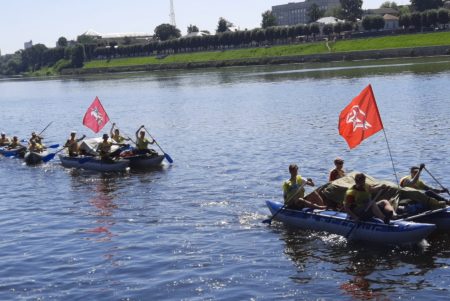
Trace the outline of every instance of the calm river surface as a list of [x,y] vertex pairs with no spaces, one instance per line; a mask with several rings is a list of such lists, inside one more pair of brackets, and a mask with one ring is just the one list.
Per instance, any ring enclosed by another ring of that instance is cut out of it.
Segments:
[[[71,130],[94,136],[82,123],[83,115],[95,96],[99,97],[110,117],[129,136],[143,123],[175,162],[155,171],[115,175],[105,175],[63,169],[56,159],[45,165],[29,167],[14,159],[0,158],[0,259],[0,300],[412,300],[448,300],[450,285],[450,238],[448,234],[435,234],[421,245],[406,247],[381,247],[348,242],[339,236],[307,231],[296,231],[274,222],[271,227],[261,223],[269,214],[264,202],[269,199],[281,200],[281,183],[288,175],[287,167],[291,163],[297,163],[303,176],[314,178],[317,185],[325,183],[334,157],[344,157],[346,169],[363,171],[373,176],[395,181],[383,133],[377,133],[351,152],[337,131],[338,114],[368,83],[372,84],[399,176],[407,173],[410,166],[423,163],[444,186],[449,186],[450,130],[450,57],[432,59],[392,60],[353,63],[219,69],[193,71],[50,80],[0,80],[0,130],[24,137],[54,121],[45,133],[47,144],[64,142]],[[438,186],[428,175],[423,178],[431,186]]]

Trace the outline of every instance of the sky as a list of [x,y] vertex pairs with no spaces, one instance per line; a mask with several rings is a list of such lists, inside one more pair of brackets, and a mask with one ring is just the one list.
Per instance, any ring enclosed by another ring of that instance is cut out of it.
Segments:
[[[34,44],[41,43],[49,47],[54,47],[58,38],[62,36],[72,41],[79,35],[91,29],[103,34],[110,33],[142,32],[153,33],[156,26],[165,23],[170,23],[170,0],[26,0],[3,0],[1,5],[0,24],[0,50],[2,55],[14,52],[24,47],[24,42],[32,40]],[[220,16],[231,22],[241,29],[252,29],[260,26],[262,13],[275,5],[285,4],[289,2],[303,2],[298,0],[181,0],[173,0],[177,28],[179,28],[184,35],[189,24],[195,25],[201,30],[208,30],[214,34]],[[363,9],[377,8],[387,0],[363,0]],[[409,4],[411,0],[395,0],[397,4]]]

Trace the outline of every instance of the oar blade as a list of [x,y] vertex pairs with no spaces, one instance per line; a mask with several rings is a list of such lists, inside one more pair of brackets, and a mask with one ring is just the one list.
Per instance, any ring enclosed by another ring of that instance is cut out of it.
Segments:
[[270,219],[266,219],[261,222],[265,224],[271,225],[272,219],[273,218],[268,218]]
[[53,148],[51,149],[56,148],[57,148],[61,145],[57,144],[53,144],[53,145],[48,146],[48,148]]
[[164,156],[167,161],[172,164],[173,162],[172,158],[166,153],[164,153]]
[[45,164],[46,163],[51,160],[54,159],[55,155],[55,153],[50,153],[52,154],[49,154],[43,157],[42,160]]

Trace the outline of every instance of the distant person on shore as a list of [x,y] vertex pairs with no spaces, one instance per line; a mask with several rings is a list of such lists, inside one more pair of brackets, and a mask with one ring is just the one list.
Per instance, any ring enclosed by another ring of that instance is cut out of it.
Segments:
[[345,176],[345,172],[343,168],[344,162],[344,160],[338,157],[334,160],[335,168],[329,172],[329,182],[336,180]]
[[295,164],[290,164],[289,167],[290,179],[284,181],[282,186],[285,205],[287,205],[287,208],[294,209],[310,208],[317,209],[326,209],[326,207],[320,199],[318,203],[314,203],[305,199],[304,200],[305,192],[304,185],[314,186],[314,182],[309,178],[305,180],[298,173],[298,166]]
[[116,124],[114,123],[113,122],[110,132],[111,138],[118,143],[124,143],[126,141],[130,140],[128,137],[128,139],[120,135],[120,132],[118,128],[115,128]]
[[75,157],[79,155],[79,144],[77,144],[85,138],[85,135],[78,139],[76,139],[76,132],[74,131],[72,131],[70,135],[70,137],[66,142],[64,146],[65,147],[67,147],[68,151],[70,157]]
[[147,154],[152,153],[155,151],[150,149],[148,147],[149,144],[153,144],[156,142],[153,140],[151,141],[146,138],[145,135],[145,131],[143,130],[142,129],[146,126],[142,125],[136,132],[135,134],[136,138],[136,143],[137,153],[140,154]]
[[366,183],[366,176],[362,173],[355,174],[355,184],[347,190],[344,201],[344,210],[355,220],[366,220],[375,216],[383,220],[385,224],[389,224],[391,219],[395,214],[393,207],[387,200],[372,201],[372,194],[380,191],[386,188],[386,186],[382,185],[378,187],[371,186]]
[[0,141],[0,146],[6,146],[10,144],[11,142],[8,136],[7,138],[6,135],[3,131],[1,134]]
[[441,202],[449,202],[445,198],[439,195],[439,193],[449,193],[448,189],[435,189],[428,186],[422,181],[420,179],[420,175],[422,171],[425,167],[425,164],[420,164],[420,167],[414,166],[410,168],[410,175],[403,177],[400,181],[400,187],[408,187],[413,188],[419,190],[424,190],[426,195],[437,200]]

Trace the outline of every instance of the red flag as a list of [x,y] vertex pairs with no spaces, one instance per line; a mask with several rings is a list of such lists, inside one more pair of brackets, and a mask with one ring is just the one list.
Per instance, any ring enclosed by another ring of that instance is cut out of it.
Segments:
[[106,124],[109,120],[109,118],[100,101],[97,96],[95,99],[88,109],[83,119],[83,125],[91,129],[96,133],[98,133]]
[[339,134],[344,137],[351,149],[356,147],[365,139],[383,129],[383,126],[371,85],[369,85],[340,113],[339,120]]

